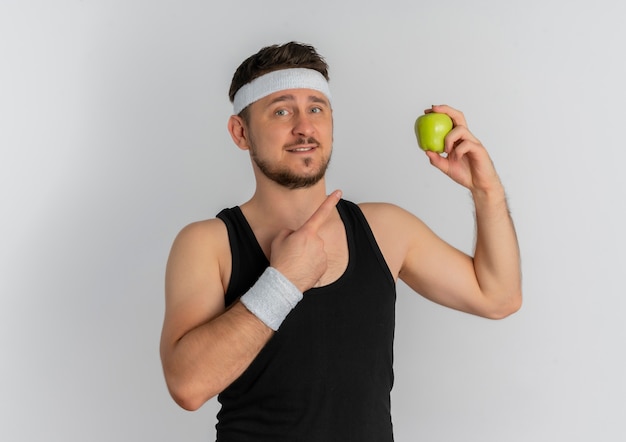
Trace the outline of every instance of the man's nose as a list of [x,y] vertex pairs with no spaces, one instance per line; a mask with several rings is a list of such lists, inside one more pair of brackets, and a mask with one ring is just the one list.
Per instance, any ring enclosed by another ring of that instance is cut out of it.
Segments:
[[309,117],[306,113],[299,113],[296,118],[293,130],[294,134],[295,134],[307,137],[312,135],[315,131],[315,127]]

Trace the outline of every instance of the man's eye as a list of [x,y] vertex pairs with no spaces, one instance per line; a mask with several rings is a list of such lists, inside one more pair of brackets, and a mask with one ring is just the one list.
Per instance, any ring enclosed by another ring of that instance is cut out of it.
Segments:
[[278,110],[274,113],[279,116],[284,116],[288,114],[288,111],[284,109],[280,109],[282,110]]
[[322,109],[319,107],[315,107],[311,109],[311,112],[314,113],[318,113],[322,112]]

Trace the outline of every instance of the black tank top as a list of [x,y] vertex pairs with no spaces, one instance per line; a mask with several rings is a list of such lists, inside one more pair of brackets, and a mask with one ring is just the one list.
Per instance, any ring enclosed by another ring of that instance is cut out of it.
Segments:
[[[222,406],[218,414],[217,437],[218,442],[284,441],[337,442],[393,442],[390,406],[390,394],[393,383],[393,342],[395,322],[395,283],[367,222],[358,205],[341,199],[337,207],[347,233],[349,260],[346,272],[336,281],[326,286],[310,289],[244,373],[217,397]],[[232,274],[225,298],[226,306],[232,304],[253,285],[269,263],[239,207],[220,211],[218,216],[227,226],[232,256]]]

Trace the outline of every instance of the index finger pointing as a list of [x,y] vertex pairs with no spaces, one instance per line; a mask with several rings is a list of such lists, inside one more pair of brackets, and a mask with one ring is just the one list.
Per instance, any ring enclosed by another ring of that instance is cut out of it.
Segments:
[[339,190],[336,190],[330,194],[308,220],[304,224],[302,228],[306,227],[317,231],[326,220],[335,208],[343,193]]

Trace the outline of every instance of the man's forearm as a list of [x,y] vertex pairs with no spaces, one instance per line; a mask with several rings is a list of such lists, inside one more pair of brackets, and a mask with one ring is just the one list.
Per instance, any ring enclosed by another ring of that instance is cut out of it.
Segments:
[[242,374],[273,334],[273,331],[247,310],[243,304],[237,302],[227,311],[210,321],[190,331],[177,342],[164,366],[169,389],[173,397],[180,406],[189,410],[195,410],[212,397],[219,393]]
[[505,316],[517,310],[521,303],[521,275],[519,245],[513,222],[510,215],[504,189],[499,185],[492,190],[485,192],[477,192],[473,193],[476,213],[476,244],[474,258],[474,265],[477,279],[484,295],[492,300],[497,307],[495,316]]

